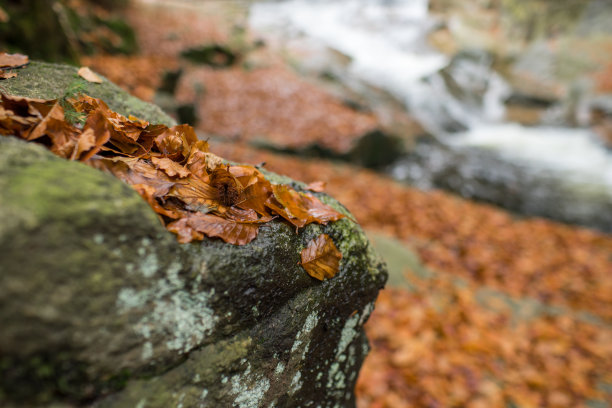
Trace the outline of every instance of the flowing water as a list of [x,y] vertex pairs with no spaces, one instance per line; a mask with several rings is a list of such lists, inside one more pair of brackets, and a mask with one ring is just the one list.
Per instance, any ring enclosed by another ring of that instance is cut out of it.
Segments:
[[255,2],[250,11],[250,23],[253,30],[288,41],[293,38],[308,38],[320,46],[334,49],[350,58],[342,79],[349,83],[357,79],[386,91],[405,104],[407,109],[436,139],[418,146],[413,153],[390,166],[388,170],[394,177],[424,187],[441,187],[451,189],[465,196],[492,202],[529,215],[541,215],[612,231],[612,154],[602,146],[590,130],[556,126],[527,127],[504,121],[504,101],[512,91],[500,75],[493,70],[491,58],[484,52],[472,52],[451,60],[427,45],[426,38],[437,22],[428,14],[428,0],[287,0],[270,2]]

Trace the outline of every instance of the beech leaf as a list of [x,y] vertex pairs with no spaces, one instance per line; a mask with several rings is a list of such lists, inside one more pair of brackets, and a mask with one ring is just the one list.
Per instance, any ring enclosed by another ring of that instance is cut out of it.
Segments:
[[5,72],[0,70],[0,79],[8,79],[12,78],[17,77],[17,73],[11,72]]
[[310,183],[306,186],[306,190],[307,189],[314,192],[322,192],[326,189],[325,188],[326,183],[322,181],[315,181]]
[[317,238],[310,241],[305,249],[301,251],[301,264],[309,275],[319,280],[329,279],[335,276],[339,269],[339,263],[342,258],[342,254],[336,247],[332,239],[326,234],[320,234]]
[[151,159],[153,163],[158,168],[164,171],[168,176],[172,177],[187,178],[192,173],[180,164],[167,158],[162,158],[152,157]]
[[102,79],[88,67],[82,67],[77,71],[78,75],[84,79],[89,82],[96,83],[102,83]]
[[255,223],[237,221],[226,219],[213,215],[196,212],[192,213],[181,219],[167,225],[168,230],[177,234],[180,242],[189,242],[197,237],[199,232],[209,237],[217,237],[228,243],[236,245],[244,245],[250,242],[257,237],[259,225]]
[[23,66],[29,63],[29,57],[25,55],[21,54],[9,54],[3,51],[0,55],[0,68],[15,68]]

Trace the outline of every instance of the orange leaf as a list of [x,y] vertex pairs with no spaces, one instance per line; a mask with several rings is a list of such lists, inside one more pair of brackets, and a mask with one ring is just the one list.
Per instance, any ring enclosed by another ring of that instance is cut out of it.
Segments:
[[174,233],[177,235],[177,239],[179,243],[187,243],[191,242],[195,240],[201,240],[204,238],[204,234],[200,233],[190,226],[187,218],[182,218],[178,220],[170,223],[166,227],[169,231]]
[[240,201],[243,190],[243,186],[233,174],[229,171],[230,165],[222,165],[214,169],[210,176],[210,184],[216,191],[216,199],[222,204],[226,206],[232,206]]
[[77,160],[81,157],[82,153],[87,151],[96,145],[96,137],[94,132],[91,128],[84,131],[79,136],[77,140],[76,145],[70,157],[70,160]]
[[82,67],[78,70],[77,74],[81,77],[89,82],[96,83],[102,83],[102,79],[88,67]]
[[207,212],[219,206],[219,203],[217,199],[217,190],[210,185],[209,176],[201,177],[193,176],[188,178],[177,181],[168,194],[169,196],[176,197],[187,205],[187,209],[194,210],[199,210]]
[[199,140],[193,144],[187,160],[186,167],[194,174],[198,176],[202,176],[210,172],[223,163],[223,159],[208,151],[208,142]]
[[168,195],[175,183],[162,171],[157,170],[152,164],[137,158],[131,158],[120,156],[109,158],[93,159],[87,163],[97,168],[108,171],[128,184],[133,186],[141,184],[153,187],[156,190],[151,194],[155,197],[163,197]]
[[22,97],[17,97],[1,94],[0,119],[0,134],[13,135],[26,138],[30,131],[51,111],[52,107],[56,102],[56,100],[50,100],[34,99]]
[[166,216],[170,218],[176,219],[180,218],[183,214],[182,212],[172,208],[166,208],[159,203],[156,199],[157,196],[159,196],[159,190],[154,187],[150,185],[144,184],[136,184],[132,186],[148,203],[149,203],[156,213]]
[[300,228],[310,223],[317,222],[325,225],[329,222],[339,220],[345,216],[338,212],[331,207],[324,204],[315,197],[307,193],[300,193],[285,185],[272,185],[273,197],[266,202],[266,206],[276,212],[288,221],[298,228]]
[[167,225],[168,230],[177,234],[180,242],[185,243],[197,238],[199,232],[209,237],[217,237],[228,243],[236,245],[244,245],[250,242],[257,237],[259,225],[251,222],[241,222],[225,219],[214,215],[199,213],[191,213],[180,219]]
[[326,189],[325,188],[326,183],[322,181],[315,181],[311,183],[309,183],[306,187],[306,189],[316,192],[322,192]]
[[112,128],[101,110],[97,109],[89,114],[83,129],[84,134],[85,132],[92,131],[95,138],[95,143],[92,149],[87,152],[81,159],[82,161],[86,161],[99,151],[103,145],[109,141],[111,137]]
[[325,278],[329,279],[335,276],[339,269],[339,263],[342,258],[342,254],[336,247],[331,238],[326,234],[320,234],[317,238],[310,241],[305,249],[301,251],[301,264],[309,275],[321,281]]
[[156,167],[164,171],[168,176],[173,177],[185,178],[191,175],[191,172],[183,166],[178,163],[167,158],[162,158],[152,157],[151,160]]
[[0,70],[0,79],[8,79],[12,78],[17,77],[17,73],[11,72],[7,72]]
[[183,159],[188,158],[191,150],[191,147],[198,142],[198,140],[194,130],[191,126],[184,124],[168,128],[163,132],[155,137],[155,143],[161,153],[172,159],[180,158],[181,154]]
[[28,64],[29,60],[28,56],[20,54],[9,54],[3,51],[0,55],[0,68],[14,68],[22,66]]

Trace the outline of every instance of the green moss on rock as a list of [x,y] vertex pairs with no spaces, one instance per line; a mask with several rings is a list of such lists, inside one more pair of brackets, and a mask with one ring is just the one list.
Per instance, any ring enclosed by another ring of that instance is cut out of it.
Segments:
[[18,76],[3,81],[2,86],[7,94],[34,98],[53,99],[62,97],[68,88],[77,81],[82,83],[86,94],[104,100],[110,108],[126,116],[130,114],[153,123],[162,123],[169,126],[176,124],[176,122],[155,105],[143,101],[129,94],[103,77],[103,83],[99,84],[87,82],[77,75],[78,68],[72,66],[33,61],[27,67],[17,70]]

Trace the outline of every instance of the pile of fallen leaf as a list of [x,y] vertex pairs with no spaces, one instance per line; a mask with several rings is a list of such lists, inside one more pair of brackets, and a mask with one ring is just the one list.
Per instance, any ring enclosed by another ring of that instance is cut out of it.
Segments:
[[[0,134],[17,136],[23,139],[43,144],[60,157],[84,162],[94,167],[111,173],[133,187],[155,210],[168,230],[176,234],[180,243],[202,240],[204,236],[220,238],[226,242],[237,245],[247,244],[257,237],[260,225],[279,217],[298,229],[310,223],[326,224],[345,217],[310,193],[297,191],[287,185],[271,184],[256,167],[225,164],[221,158],[209,152],[207,141],[198,140],[192,127],[185,125],[170,127],[152,124],[131,116],[127,118],[111,110],[102,100],[83,95],[71,99],[55,100],[44,100],[2,95],[0,103]],[[329,237],[323,234],[308,246],[302,254],[302,264],[311,275],[319,279],[333,276],[337,270],[341,255]],[[71,111],[77,123],[68,122],[64,109]]]
[[415,278],[416,291],[386,290],[381,292],[375,310],[366,327],[372,349],[362,369],[357,387],[358,407],[402,408],[415,407],[458,407],[481,408],[532,407],[580,407],[590,400],[604,401],[611,396],[598,388],[601,382],[612,383],[612,331],[582,321],[569,315],[543,316],[525,320],[515,320],[509,310],[493,310],[476,301],[475,286],[459,286],[447,277],[420,281]]

